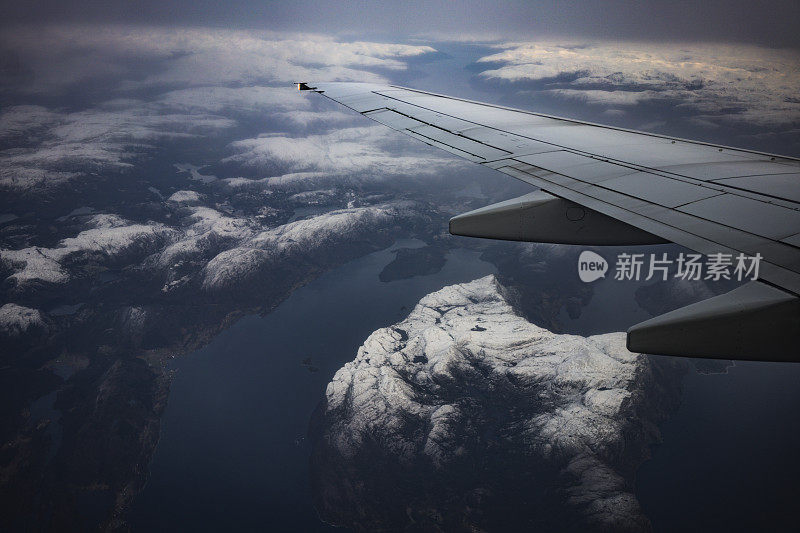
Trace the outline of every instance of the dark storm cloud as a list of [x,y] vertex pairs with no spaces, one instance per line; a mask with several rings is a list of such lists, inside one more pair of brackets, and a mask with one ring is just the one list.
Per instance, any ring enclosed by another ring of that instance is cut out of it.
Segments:
[[196,25],[280,30],[393,35],[444,35],[477,34],[532,39],[547,36],[586,37],[608,39],[626,39],[753,42],[775,46],[797,46],[800,42],[797,29],[800,18],[800,4],[794,0],[759,2],[744,0],[673,1],[627,0],[568,2],[543,1],[501,3],[473,0],[458,3],[445,1],[423,2],[418,1],[342,2],[307,1],[281,2],[246,0],[219,2],[215,0],[150,0],[128,1],[82,0],[64,2],[59,0],[33,0],[4,6],[5,24],[47,22],[106,22],[175,25]]

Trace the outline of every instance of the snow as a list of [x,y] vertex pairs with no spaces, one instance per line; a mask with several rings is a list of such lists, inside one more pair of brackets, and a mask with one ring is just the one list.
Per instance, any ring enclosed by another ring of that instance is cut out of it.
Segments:
[[0,309],[0,332],[6,336],[11,337],[16,337],[24,334],[34,328],[47,328],[44,320],[39,310],[26,307],[11,303],[5,303]]
[[185,190],[181,190],[172,194],[168,199],[168,201],[176,203],[188,204],[199,203],[202,199],[202,195],[195,191]]
[[58,284],[67,282],[70,277],[64,264],[69,260],[94,254],[102,260],[112,260],[128,252],[147,250],[161,242],[167,241],[175,237],[175,231],[159,223],[143,224],[131,223],[116,215],[99,214],[92,217],[89,222],[90,228],[81,232],[74,237],[63,239],[55,248],[30,247],[19,250],[0,250],[0,260],[15,271],[8,277],[21,287],[34,282]]
[[[208,290],[218,290],[240,283],[263,269],[268,268],[273,262],[291,257],[308,257],[332,250],[334,246],[347,245],[361,234],[372,233],[395,222],[398,218],[409,214],[411,205],[401,202],[378,206],[364,207],[332,211],[311,218],[300,220],[257,233],[250,238],[241,239],[238,246],[221,252],[206,265],[203,272],[203,289]],[[208,213],[198,211],[197,216]]]
[[[423,298],[404,321],[373,332],[359,349],[355,358],[338,370],[326,390],[326,416],[332,425],[326,436],[333,448],[345,458],[354,458],[366,442],[380,442],[388,454],[410,463],[423,455],[438,469],[469,450],[470,429],[464,425],[464,408],[475,409],[475,400],[471,404],[448,388],[448,382],[463,385],[464,376],[477,375],[478,390],[466,396],[476,399],[512,388],[530,404],[506,406],[519,417],[504,427],[528,447],[528,452],[563,469],[571,504],[582,510],[589,522],[610,524],[613,529],[647,522],[621,474],[614,471],[614,451],[626,448],[624,432],[634,410],[632,403],[642,398],[650,363],[646,356],[627,352],[623,332],[586,337],[553,333],[527,321],[506,301],[505,290],[492,275],[468,283],[446,287]],[[426,434],[405,430],[409,427],[426,428]]]

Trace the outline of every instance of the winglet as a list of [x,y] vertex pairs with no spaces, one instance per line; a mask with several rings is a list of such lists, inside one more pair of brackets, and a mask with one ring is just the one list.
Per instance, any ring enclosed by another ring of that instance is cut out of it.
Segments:
[[753,281],[724,294],[684,307],[635,325],[628,330],[627,343],[628,349],[633,352],[680,356],[771,361],[800,361],[800,298],[764,283]]
[[298,82],[296,83],[298,90],[303,91],[316,90],[316,87],[311,87],[305,82]]

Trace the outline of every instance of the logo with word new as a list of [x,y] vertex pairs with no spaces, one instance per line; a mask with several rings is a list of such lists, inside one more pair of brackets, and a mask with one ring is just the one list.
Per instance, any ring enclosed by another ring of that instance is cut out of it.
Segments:
[[603,278],[608,270],[608,263],[602,256],[592,251],[583,251],[580,255],[578,261],[578,273],[581,281],[588,283],[592,282],[598,279]]

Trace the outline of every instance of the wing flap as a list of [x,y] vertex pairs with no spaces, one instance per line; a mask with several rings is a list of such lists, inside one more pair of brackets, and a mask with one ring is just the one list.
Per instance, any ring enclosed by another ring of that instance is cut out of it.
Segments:
[[426,125],[423,122],[399,113],[393,110],[385,109],[381,109],[379,110],[365,113],[365,116],[395,130],[401,131]]
[[405,130],[403,133],[432,146],[439,148],[476,163],[480,163],[485,161],[487,159],[469,150],[469,152],[448,144],[446,144],[435,139],[421,135],[412,130]]
[[708,162],[674,165],[666,165],[661,169],[674,174],[706,181],[720,180],[728,178],[751,176],[759,176],[777,174],[789,174],[798,172],[798,167],[784,162],[771,161],[765,156],[760,160],[733,161],[717,162]]
[[800,232],[800,212],[780,206],[732,194],[722,194],[711,198],[707,198],[693,202],[678,208],[678,210],[695,216],[770,239],[779,240]]
[[445,130],[431,126],[419,126],[409,131],[409,133],[426,138],[476,156],[484,160],[493,160],[508,157],[509,152],[497,148],[462,136],[457,135]]
[[525,138],[484,126],[471,125],[470,127],[460,130],[460,134],[474,140],[495,146],[512,154],[518,155],[523,154],[535,154],[560,150],[560,148],[552,145],[531,139]]
[[800,173],[789,173],[785,174],[759,175],[745,176],[715,180],[721,184],[736,189],[778,198],[782,197],[790,201],[800,203]]
[[652,174],[638,172],[633,174],[629,174],[603,181],[600,186],[659,205],[670,208],[676,207],[723,194],[721,191],[681,181]]

